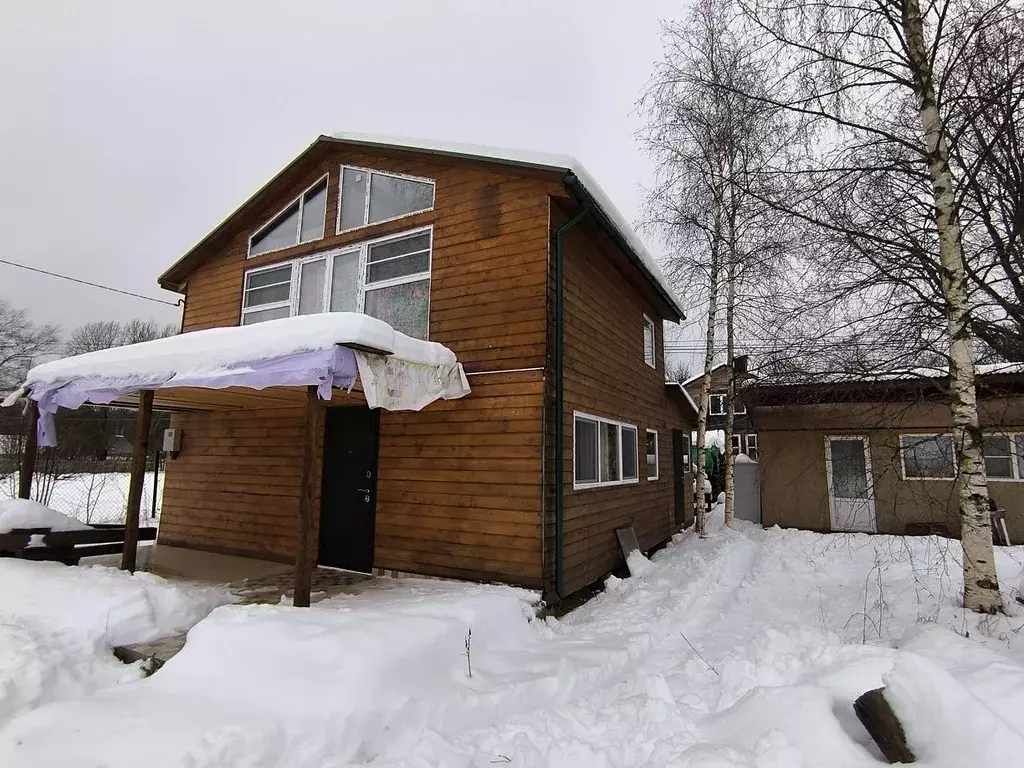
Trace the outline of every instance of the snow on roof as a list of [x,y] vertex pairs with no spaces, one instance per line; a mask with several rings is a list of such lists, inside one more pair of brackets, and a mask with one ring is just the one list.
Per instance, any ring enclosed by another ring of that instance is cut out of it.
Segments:
[[[454,365],[457,357],[451,350],[437,343],[417,340],[393,330],[387,323],[364,314],[339,312],[290,317],[250,325],[214,328],[64,358],[36,366],[29,371],[24,389],[50,387],[77,379],[137,379],[140,383],[172,378],[195,378],[248,367],[252,364],[287,356],[330,349],[338,345],[358,347],[412,363],[431,365]],[[20,391],[8,398],[4,405],[11,404]]]
[[330,139],[341,142],[362,145],[373,145],[385,148],[427,151],[434,154],[473,159],[484,159],[516,166],[573,173],[636,256],[653,281],[659,286],[675,309],[681,316],[685,315],[680,302],[652,254],[648,250],[627,219],[618,209],[596,180],[576,158],[570,155],[544,153],[525,150],[512,150],[488,146],[353,133],[336,133],[329,135]]
[[699,408],[689,393],[680,382],[672,381],[666,381],[666,386],[674,386],[678,387],[680,391],[693,409],[695,413],[699,413]]
[[[690,384],[703,378],[704,374],[703,369],[700,372],[682,382],[681,385],[685,387],[685,386]],[[727,366],[727,363],[722,362],[715,365],[711,368],[711,373],[718,369]]]

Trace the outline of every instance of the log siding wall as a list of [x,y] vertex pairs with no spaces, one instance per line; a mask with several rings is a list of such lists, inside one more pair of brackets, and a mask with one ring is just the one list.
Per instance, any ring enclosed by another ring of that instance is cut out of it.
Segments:
[[[674,508],[671,429],[690,431],[691,422],[681,403],[666,392],[662,322],[656,321],[656,368],[644,362],[643,317],[660,318],[653,292],[638,287],[634,268],[622,253],[612,248],[606,236],[588,219],[566,234],[564,250],[565,308],[564,335],[564,417],[565,441],[563,485],[564,501],[564,581],[567,594],[591,584],[623,562],[614,528],[633,525],[641,548],[646,550],[668,539],[674,529]],[[638,482],[624,485],[574,489],[574,410],[636,426],[638,431]],[[647,481],[644,442],[647,428],[658,431],[659,479]],[[565,219],[556,213],[553,227]]]

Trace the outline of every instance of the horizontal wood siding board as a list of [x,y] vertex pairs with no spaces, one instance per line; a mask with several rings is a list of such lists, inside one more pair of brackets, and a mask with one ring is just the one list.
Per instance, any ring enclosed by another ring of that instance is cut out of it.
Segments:
[[[507,580],[537,589],[541,581],[541,404],[545,378],[540,370],[474,377],[471,394],[459,400],[436,403],[419,412],[382,412],[379,457],[375,567],[483,580]],[[287,560],[294,556],[303,430],[302,408],[175,414],[173,421],[183,432],[182,452],[167,464],[161,536],[182,545]],[[321,457],[317,457],[316,473],[322,472]]]

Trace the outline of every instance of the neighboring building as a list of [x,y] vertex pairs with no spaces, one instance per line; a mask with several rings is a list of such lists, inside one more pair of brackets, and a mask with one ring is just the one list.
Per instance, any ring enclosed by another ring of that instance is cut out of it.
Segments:
[[[622,562],[614,529],[632,525],[644,550],[666,540],[691,516],[688,438],[696,416],[681,387],[665,384],[662,325],[682,319],[682,309],[647,252],[595,184],[572,159],[342,136],[321,137],[159,278],[161,287],[184,293],[183,332],[322,311],[356,311],[374,315],[406,334],[446,344],[464,366],[473,391],[463,399],[435,403],[418,412],[369,411],[361,394],[336,392],[328,410],[321,471],[318,563],[361,571],[382,570],[505,582],[565,595],[596,581]],[[181,450],[168,464],[159,538],[162,543],[286,561],[295,558],[304,412],[301,401],[267,392],[232,395],[231,407],[200,392],[172,420],[182,431]],[[561,461],[556,453],[559,406],[563,431]],[[558,392],[559,352],[564,387]]]
[[[737,391],[732,440],[732,447],[735,453],[743,453],[755,460],[759,459],[758,436],[739,389],[752,378],[747,369],[747,356],[737,356],[734,361]],[[729,381],[729,368],[727,363],[720,363],[712,368],[707,430],[725,431]],[[699,403],[703,377],[702,372],[681,383],[694,401]]]
[[[745,391],[760,438],[763,524],[823,531],[858,531],[898,534],[934,531],[957,535],[959,529],[955,450],[950,432],[951,417],[943,379],[911,378],[895,380],[776,386],[762,384]],[[1015,372],[978,375],[977,383],[990,496],[1005,513],[1011,541],[1024,544],[1024,375]]]

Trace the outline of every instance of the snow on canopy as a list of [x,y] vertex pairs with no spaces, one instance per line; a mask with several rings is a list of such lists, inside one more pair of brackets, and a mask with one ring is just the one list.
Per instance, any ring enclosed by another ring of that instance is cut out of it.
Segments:
[[39,437],[41,446],[55,446],[52,417],[59,407],[74,409],[85,403],[106,404],[142,390],[181,387],[220,389],[235,386],[258,389],[274,386],[317,386],[321,399],[329,400],[334,387],[351,389],[359,376],[369,406],[396,410],[418,410],[438,398],[455,399],[469,393],[469,385],[454,353],[441,344],[414,339],[392,329],[387,323],[360,313],[324,313],[279,319],[246,326],[213,328],[94,352],[45,363],[31,369],[23,386],[7,398],[3,405],[10,406],[24,393],[37,402],[40,410]]
[[677,297],[653,256],[633,229],[628,220],[618,209],[596,180],[575,157],[568,155],[498,148],[490,146],[342,132],[329,135],[334,140],[349,143],[418,150],[449,156],[491,160],[525,167],[573,173],[589,194],[594,198],[601,210],[613,224],[618,233],[643,264],[644,268],[664,292],[680,315],[685,314]]

